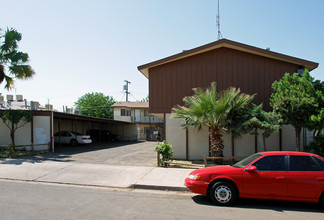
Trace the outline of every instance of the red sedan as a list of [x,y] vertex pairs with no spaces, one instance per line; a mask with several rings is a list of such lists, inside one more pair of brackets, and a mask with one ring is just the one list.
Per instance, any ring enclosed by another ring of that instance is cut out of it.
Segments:
[[324,208],[324,158],[314,154],[298,152],[260,152],[252,155],[231,166],[227,165],[198,169],[192,172],[185,181],[185,184],[192,192],[204,195],[209,196],[215,204],[224,206],[233,204],[237,198],[248,198],[263,199],[284,200],[310,202],[316,203],[319,202]]

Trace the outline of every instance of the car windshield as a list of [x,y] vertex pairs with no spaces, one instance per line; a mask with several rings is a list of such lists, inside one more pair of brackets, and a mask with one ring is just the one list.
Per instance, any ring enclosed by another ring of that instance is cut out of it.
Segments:
[[232,166],[237,168],[241,168],[244,167],[259,157],[263,155],[260,154],[254,154],[240,161],[233,165]]
[[81,133],[77,132],[71,132],[72,134],[77,135],[83,135]]

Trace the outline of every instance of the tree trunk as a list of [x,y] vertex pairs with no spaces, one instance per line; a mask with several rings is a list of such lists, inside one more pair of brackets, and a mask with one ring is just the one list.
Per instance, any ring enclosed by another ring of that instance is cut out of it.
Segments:
[[265,137],[266,139],[265,134],[266,133],[262,133],[262,137],[263,141],[264,151],[267,151],[266,145],[266,141]]
[[9,144],[9,148],[8,149],[9,153],[9,157],[13,156],[12,155],[12,148],[16,147],[15,146],[15,137],[14,133],[15,129],[13,121],[12,124],[10,132],[11,139],[12,143]]
[[296,151],[300,151],[300,140],[301,128],[298,124],[295,129],[296,133]]
[[210,143],[211,149],[210,147],[210,152],[212,157],[221,157],[225,156],[223,154],[224,147],[223,140],[223,134],[220,129],[218,129],[214,127],[213,127],[209,129]]

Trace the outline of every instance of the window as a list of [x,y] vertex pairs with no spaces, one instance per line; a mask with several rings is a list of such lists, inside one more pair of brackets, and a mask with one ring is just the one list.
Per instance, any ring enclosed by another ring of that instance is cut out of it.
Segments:
[[311,156],[303,156],[291,155],[290,158],[290,171],[321,171],[321,170]]
[[316,161],[319,166],[320,166],[322,171],[324,171],[324,161],[316,157],[313,157]]
[[131,110],[125,109],[121,109],[121,116],[131,116]]
[[257,167],[258,171],[285,171],[285,155],[275,155],[271,156],[267,156],[255,162],[253,165]]
[[233,167],[240,168],[241,168],[247,165],[259,157],[263,155],[260,154],[254,154],[240,161],[233,165]]

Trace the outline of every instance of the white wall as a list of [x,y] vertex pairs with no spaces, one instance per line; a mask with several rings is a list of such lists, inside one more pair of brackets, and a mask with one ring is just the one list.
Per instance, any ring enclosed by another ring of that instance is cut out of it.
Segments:
[[181,125],[184,121],[183,119],[176,119],[170,118],[171,114],[166,114],[165,119],[165,123],[166,141],[173,146],[173,149],[174,153],[173,157],[177,159],[186,159],[186,133],[185,129],[182,128]]
[[49,150],[49,142],[51,141],[50,126],[50,121],[51,117],[49,116],[35,116],[33,117],[34,137],[34,144],[38,146],[34,146],[34,150]]
[[208,129],[209,128],[205,127],[200,131],[199,131],[196,129],[188,129],[188,149],[189,159],[192,160],[201,160],[204,156],[208,156],[209,154],[209,144]]
[[[174,155],[174,159],[186,159],[186,130],[180,126],[183,122],[183,119],[176,119],[170,118],[171,114],[166,114],[165,128],[166,132],[166,141],[173,145]],[[209,144],[208,129],[204,128],[203,130],[198,132],[196,129],[188,129],[188,146],[189,160],[195,160],[197,159],[202,160],[204,155],[209,156]],[[234,138],[234,156],[240,157],[244,157],[255,153],[255,139],[254,135],[247,134]],[[295,142],[295,131],[292,125],[282,125],[282,150],[287,151],[296,151]],[[267,151],[279,151],[279,133],[270,135],[266,140]],[[231,135],[224,132],[223,140],[224,142],[224,156],[228,157],[232,156]],[[264,151],[261,131],[259,131],[260,135],[257,136],[258,147],[257,151],[260,152]],[[302,144],[303,142],[303,132],[301,135],[301,150],[303,150]],[[306,132],[304,136],[308,137],[310,132]],[[306,140],[307,144],[310,140]]]

